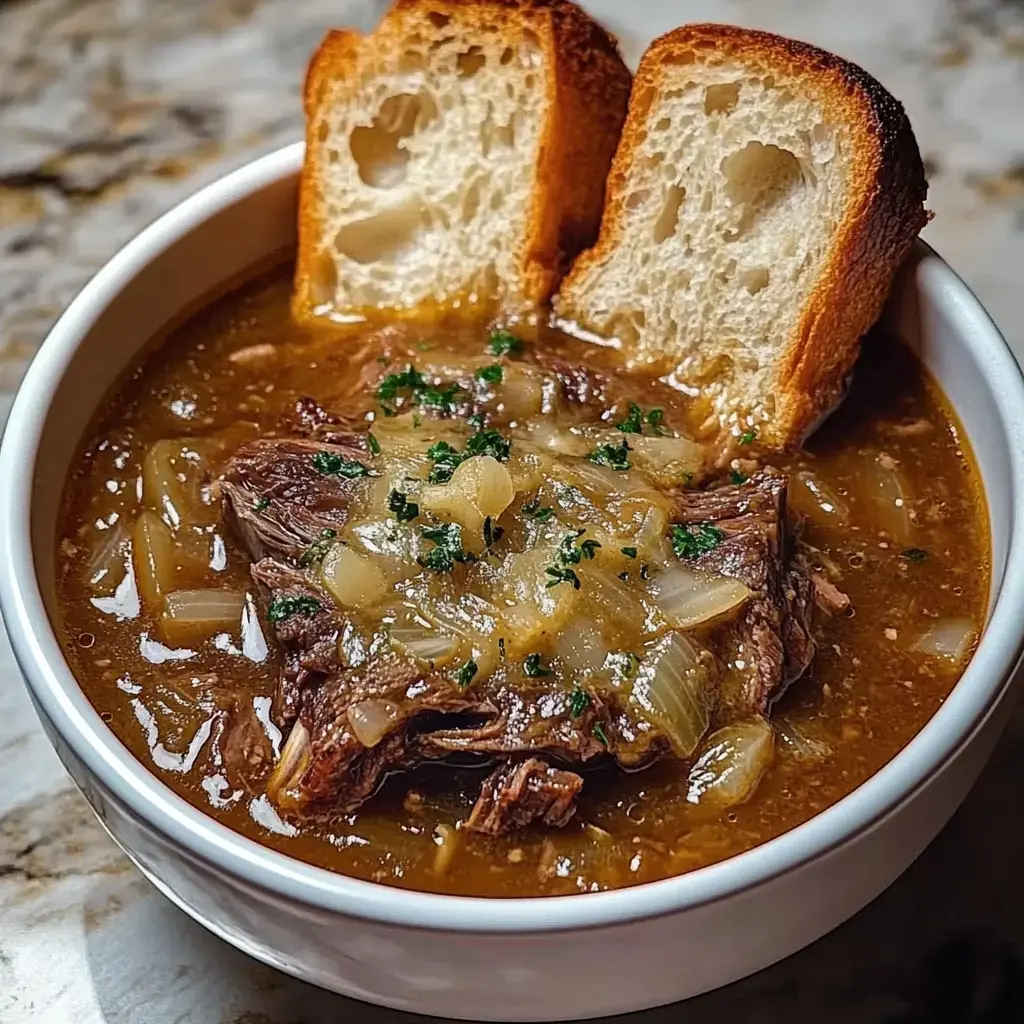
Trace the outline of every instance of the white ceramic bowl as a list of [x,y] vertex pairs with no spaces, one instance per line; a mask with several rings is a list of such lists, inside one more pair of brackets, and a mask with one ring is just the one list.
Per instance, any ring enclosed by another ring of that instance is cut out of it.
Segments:
[[895,879],[935,835],[967,793],[1001,730],[1024,631],[1024,389],[1016,363],[994,326],[961,281],[936,255],[920,245],[900,280],[888,315],[907,342],[917,348],[956,408],[978,458],[992,519],[993,583],[990,620],[976,655],[949,700],[907,748],[854,793],[799,828],[741,856],[687,875],[622,891],[546,899],[484,900],[405,892],[328,873],[259,846],[188,805],[127,752],[88,703],[68,667],[54,632],[53,549],[56,515],[70,459],[102,396],[163,325],[254,263],[294,245],[296,185],[303,150],[297,145],[263,158],[203,190],[144,231],[92,280],[56,325],[29,370],[12,410],[0,458],[0,602],[11,640],[44,725],[64,763],[115,840],[162,893],[209,929],[256,958],[319,985],[376,1003],[435,1015],[510,1020],[589,1017],[671,1002],[738,979],[795,951],[848,918]]

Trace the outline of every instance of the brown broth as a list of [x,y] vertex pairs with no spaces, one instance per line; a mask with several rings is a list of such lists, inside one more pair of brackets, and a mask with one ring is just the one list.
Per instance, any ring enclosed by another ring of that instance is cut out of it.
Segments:
[[[95,524],[132,520],[139,506],[137,483],[145,450],[164,437],[271,436],[296,398],[310,394],[324,403],[344,397],[374,353],[353,334],[299,328],[288,316],[289,281],[283,271],[255,281],[214,303],[174,332],[131,376],[99,412],[67,487],[59,538],[59,622],[70,662],[86,694],[127,748],[176,792],[229,827],[282,852],[341,873],[409,888],[465,895],[512,896],[576,893],[651,881],[710,864],[778,836],[845,796],[897,754],[943,703],[963,669],[913,652],[912,644],[929,622],[960,617],[982,623],[989,589],[989,539],[978,474],[954,416],[924,370],[906,349],[880,334],[868,339],[849,397],[802,452],[770,461],[792,474],[810,470],[849,508],[849,524],[829,524],[827,514],[809,522],[805,537],[838,567],[856,614],[827,622],[811,672],[791,688],[772,712],[830,750],[821,760],[807,760],[781,740],[773,766],[750,801],[716,818],[687,806],[685,767],[669,760],[632,775],[612,769],[589,772],[576,818],[563,830],[532,828],[499,840],[460,832],[452,862],[440,872],[436,828],[464,818],[482,779],[481,771],[428,765],[392,778],[361,810],[329,825],[281,826],[256,780],[234,800],[218,766],[210,763],[201,731],[216,711],[218,687],[228,683],[254,698],[266,718],[280,668],[272,656],[261,665],[239,656],[237,635],[197,645],[194,657],[155,664],[140,650],[140,637],[155,635],[147,616],[119,619],[93,604],[98,592],[89,581],[91,552],[102,537]],[[904,473],[915,518],[911,542],[896,543],[882,528],[867,471],[883,452]],[[227,567],[215,572],[198,557],[190,585],[250,589],[248,556],[237,540],[214,518],[208,528],[224,545]],[[537,341],[593,368],[616,369],[616,354],[544,330]],[[248,362],[231,356],[259,345],[274,345],[274,354]],[[478,355],[482,328],[476,326],[463,344]],[[798,507],[809,500],[794,478],[790,491]],[[440,328],[425,324],[424,338]]]

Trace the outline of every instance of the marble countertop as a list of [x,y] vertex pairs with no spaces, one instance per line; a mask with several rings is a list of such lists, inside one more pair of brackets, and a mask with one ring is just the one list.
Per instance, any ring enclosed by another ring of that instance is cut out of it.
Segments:
[[[381,3],[368,0],[0,0],[0,419],[5,414],[24,367],[54,319],[90,275],[139,228],[207,181],[300,135],[299,83],[309,54],[327,26],[372,24]],[[68,779],[38,726],[5,638],[0,636],[0,868],[0,1022],[302,1024],[348,1018],[381,1024],[409,1016],[367,1007],[292,980],[252,961],[205,932],[155,892],[112,844]],[[1024,3],[1020,0],[718,0],[596,0],[590,5],[620,33],[628,57],[638,52],[637,18],[661,30],[686,20],[733,21],[801,37],[849,56],[880,78],[907,106],[929,168],[934,221],[924,234],[975,289],[1020,356],[1024,351]],[[1016,817],[1024,799],[1024,712],[1019,713],[964,808],[910,871],[876,902],[822,941],[755,977],[685,1005],[689,1022],[987,1022],[1024,1021],[1024,835]],[[652,1022],[678,1019],[679,1007],[637,1015]]]

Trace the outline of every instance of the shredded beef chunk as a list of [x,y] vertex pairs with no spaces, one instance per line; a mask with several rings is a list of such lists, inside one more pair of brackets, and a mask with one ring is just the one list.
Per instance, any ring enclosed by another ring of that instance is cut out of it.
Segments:
[[501,835],[518,830],[535,821],[558,827],[565,826],[575,813],[575,802],[584,780],[573,772],[552,768],[537,757],[517,763],[506,762],[494,771],[484,782],[478,799],[466,823],[469,830],[492,835]]
[[333,445],[290,439],[286,440],[257,440],[242,446],[228,464],[222,484],[225,515],[243,541],[254,561],[269,557],[298,561],[309,546],[326,534],[333,535],[345,521],[354,490],[362,486],[368,471],[365,467],[366,451],[353,445]]
[[786,519],[786,476],[774,469],[764,469],[744,483],[707,491],[684,492],[678,499],[675,521],[686,526],[711,526],[721,534],[720,543],[696,558],[696,565],[742,580],[754,594],[740,618],[734,642],[737,662],[750,666],[740,692],[732,702],[764,715],[772,701],[808,669],[816,649],[810,632],[811,582],[803,566],[790,560],[792,543]]

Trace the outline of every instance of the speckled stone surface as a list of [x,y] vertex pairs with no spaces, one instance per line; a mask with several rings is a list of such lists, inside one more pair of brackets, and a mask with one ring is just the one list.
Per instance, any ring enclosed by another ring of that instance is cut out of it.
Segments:
[[[305,61],[329,25],[372,25],[381,3],[347,0],[0,0],[0,418],[32,353],[59,312],[107,257],[155,216],[221,173],[300,136],[299,88]],[[0,892],[0,1021],[279,1024],[347,1019],[394,1021],[406,1015],[364,1006],[295,982],[239,954],[194,924],[149,887],[107,838],[66,776],[38,726],[4,637],[0,636]],[[880,78],[907,106],[929,165],[935,218],[924,235],[969,281],[1019,354],[1024,351],[1024,5],[1019,0],[598,0],[590,5],[621,34],[626,55],[635,58],[643,38],[686,20],[733,21],[801,37],[849,56]],[[865,911],[812,947],[753,978],[679,1007],[637,1015],[648,1021],[891,1023],[1024,1021],[1024,829],[1018,821],[1024,797],[1024,714],[1018,713],[977,788],[949,827],[906,875]]]

